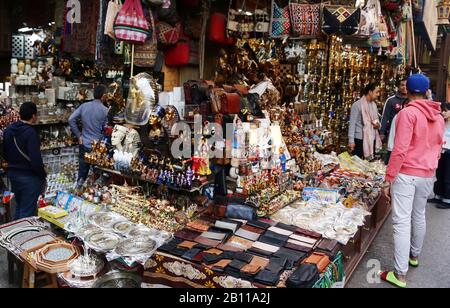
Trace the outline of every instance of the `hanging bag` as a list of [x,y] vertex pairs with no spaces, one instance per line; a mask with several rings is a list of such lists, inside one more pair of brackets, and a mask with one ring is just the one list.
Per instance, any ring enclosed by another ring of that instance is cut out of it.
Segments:
[[293,31],[297,37],[317,37],[320,33],[320,22],[321,4],[310,4],[290,3],[289,6],[292,25]]
[[170,67],[177,67],[184,66],[189,64],[190,54],[190,50],[189,39],[185,37],[183,37],[171,48],[166,52],[165,64]]
[[275,38],[289,36],[291,33],[291,24],[289,4],[283,8],[279,7],[276,2],[276,0],[272,0],[272,15],[271,19],[270,32],[271,36]]
[[322,24],[321,29],[324,34],[329,35],[337,34],[348,35],[353,35],[357,33],[360,28],[361,10],[360,8],[349,7],[337,5],[323,5]]
[[255,24],[254,23],[254,16],[247,13],[245,7],[246,2],[247,1],[243,0],[242,5],[240,10],[233,9],[233,0],[230,0],[229,11],[228,10],[227,32],[228,36],[241,37],[249,37],[251,32],[253,32]]
[[144,43],[144,45],[139,45],[135,47],[134,64],[139,67],[144,67],[151,68],[155,66],[158,53],[158,44],[156,36],[156,32],[153,14],[149,9],[149,16],[150,22],[152,29],[152,34],[151,38]]
[[105,20],[105,27],[104,34],[109,36],[113,39],[115,39],[114,27],[114,23],[117,16],[121,9],[122,5],[120,1],[121,0],[111,0],[108,4],[107,12]]
[[159,42],[164,45],[172,45],[176,44],[179,40],[182,33],[182,27],[181,23],[179,23],[174,26],[170,25],[169,23],[163,22],[158,22],[156,29],[157,33],[157,37]]
[[144,15],[142,5],[140,0],[125,0],[125,2],[117,16],[115,21],[114,28],[115,35],[118,40],[126,41],[135,44],[143,44],[146,40],[149,34],[149,25],[147,20]]
[[254,22],[254,26],[253,31],[255,35],[255,37],[260,37],[262,33],[263,34],[268,33],[270,28],[270,18],[269,13],[266,8],[258,8],[259,4],[259,0],[257,0],[254,15],[253,13]]

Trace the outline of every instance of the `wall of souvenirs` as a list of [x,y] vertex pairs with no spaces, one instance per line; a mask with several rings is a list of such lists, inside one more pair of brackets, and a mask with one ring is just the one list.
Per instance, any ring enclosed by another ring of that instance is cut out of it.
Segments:
[[[73,287],[140,286],[159,284],[216,287],[329,287],[338,285],[354,268],[349,250],[363,229],[375,233],[388,212],[381,208],[380,194],[385,168],[381,162],[366,162],[345,152],[347,126],[352,103],[358,99],[362,88],[370,82],[378,82],[382,91],[381,103],[395,91],[395,82],[412,67],[412,13],[408,3],[401,0],[332,1],[327,4],[317,1],[224,1],[192,0],[136,1],[80,0],[83,13],[79,22],[67,22],[73,12],[58,3],[54,28],[13,36],[10,86],[1,111],[0,130],[18,119],[17,108],[23,101],[34,101],[38,106],[40,122],[37,126],[42,142],[50,185],[39,212],[41,219],[31,218],[0,227],[0,244],[33,268],[57,275],[59,283]],[[93,142],[91,152],[85,154],[84,160],[97,167],[83,187],[75,188],[78,153],[66,119],[81,104],[92,99],[94,84],[107,84],[108,88],[102,100],[110,109],[103,139]],[[41,221],[48,221],[75,240],[64,244]],[[55,249],[61,259],[55,263],[49,262]],[[132,7],[138,13],[131,25],[129,17]],[[197,76],[184,81],[180,76]]]

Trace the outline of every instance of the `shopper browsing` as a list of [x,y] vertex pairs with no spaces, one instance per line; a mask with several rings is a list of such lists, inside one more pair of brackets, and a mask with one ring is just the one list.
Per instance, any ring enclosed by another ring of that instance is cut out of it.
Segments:
[[450,103],[446,103],[441,105],[442,112],[445,122],[444,139],[444,143],[442,152],[437,171],[436,173],[437,181],[434,186],[434,192],[436,195],[436,199],[441,200],[437,207],[443,209],[450,209]]
[[20,121],[11,124],[6,130],[4,136],[4,155],[8,165],[8,175],[16,201],[16,207],[15,218],[16,220],[28,217],[35,216],[37,211],[37,202],[41,194],[45,193],[46,181],[47,174],[44,167],[40,149],[40,139],[33,125],[37,122],[37,108],[35,104],[30,102],[24,102],[20,108]]
[[430,80],[422,74],[416,74],[409,77],[407,83],[408,95],[410,102],[398,115],[396,120],[395,139],[394,146],[387,170],[385,179],[384,192],[387,198],[391,200],[393,212],[392,218],[394,231],[395,271],[381,272],[381,279],[402,288],[406,287],[406,277],[410,265],[416,268],[419,264],[418,258],[422,250],[426,232],[426,219],[425,215],[427,199],[433,189],[434,177],[441,151],[443,140],[444,122],[441,112],[440,104],[426,99],[426,93],[429,88]]
[[[94,100],[83,104],[72,114],[69,120],[69,124],[72,130],[72,131],[79,140],[80,147],[79,160],[78,187],[82,186],[86,180],[90,170],[90,166],[84,159],[84,154],[92,151],[92,142],[100,140],[103,138],[103,130],[107,123],[108,108],[104,106],[101,100],[106,91],[106,86],[100,85],[95,87],[94,92]],[[81,132],[78,126],[78,119],[81,123]]]
[[[396,115],[402,110],[407,100],[407,89],[406,84],[407,80],[401,78],[397,84],[398,90],[395,95],[388,98],[384,106],[383,114],[381,124],[380,134],[383,141],[390,135],[391,128],[393,124],[393,120]],[[388,152],[385,158],[385,164],[387,165],[390,158],[391,152],[388,148]]]
[[363,97],[354,103],[351,109],[351,113],[348,136],[349,138],[349,148],[352,153],[362,158],[372,159],[377,149],[381,149],[382,144],[378,130],[381,128],[377,106],[375,102],[378,98],[380,94],[380,89],[376,84],[372,83],[365,87],[363,93]]

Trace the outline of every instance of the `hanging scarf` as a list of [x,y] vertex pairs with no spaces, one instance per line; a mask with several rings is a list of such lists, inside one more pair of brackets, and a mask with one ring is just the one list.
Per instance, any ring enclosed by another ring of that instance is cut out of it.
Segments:
[[379,122],[377,110],[372,106],[373,102],[368,102],[364,95],[361,99],[361,107],[363,122],[363,149],[365,158],[371,158],[375,155],[374,142],[375,140],[375,147],[377,150],[382,148],[382,142],[378,130],[374,128],[373,124],[376,120]]

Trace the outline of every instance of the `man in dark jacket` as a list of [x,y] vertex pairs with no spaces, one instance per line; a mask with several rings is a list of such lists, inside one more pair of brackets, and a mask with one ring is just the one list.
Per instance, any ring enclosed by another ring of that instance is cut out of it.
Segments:
[[[389,137],[390,131],[393,121],[394,117],[404,108],[408,99],[407,96],[406,78],[399,80],[398,85],[398,91],[395,95],[388,98],[385,104],[382,119],[380,133],[383,142],[387,141]],[[385,158],[385,162],[386,166],[389,163],[391,152],[388,152]]]
[[27,101],[20,106],[20,121],[11,124],[6,130],[4,136],[4,155],[8,165],[8,176],[10,180],[17,204],[15,216],[15,220],[36,215],[37,203],[40,195],[44,192],[47,175],[43,163],[40,148],[40,139],[35,129],[32,125],[36,123],[37,119],[37,108],[35,104]]

